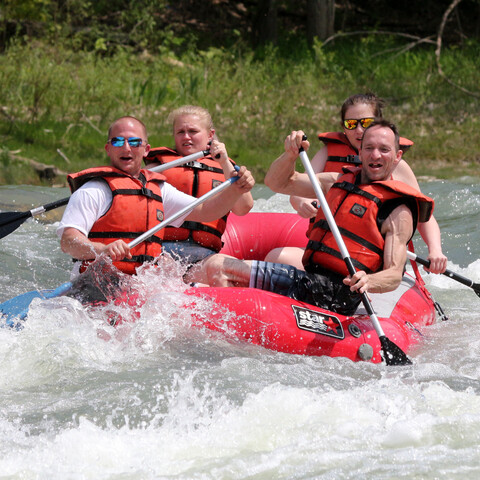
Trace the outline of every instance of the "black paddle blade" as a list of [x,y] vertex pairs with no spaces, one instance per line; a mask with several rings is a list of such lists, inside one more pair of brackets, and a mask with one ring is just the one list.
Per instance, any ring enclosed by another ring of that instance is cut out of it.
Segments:
[[11,233],[17,229],[21,225],[31,216],[30,212],[4,212],[0,214],[0,238],[3,238]]
[[25,212],[8,212],[0,213],[0,239],[15,231],[24,221],[31,217],[57,208],[66,205],[70,199],[68,197],[44,205]]
[[480,284],[476,283],[475,282],[472,286],[473,289],[477,295],[478,296],[480,297]]
[[388,366],[403,365],[411,365],[412,363],[405,353],[394,343],[385,336],[381,336],[379,337],[382,347],[384,360]]

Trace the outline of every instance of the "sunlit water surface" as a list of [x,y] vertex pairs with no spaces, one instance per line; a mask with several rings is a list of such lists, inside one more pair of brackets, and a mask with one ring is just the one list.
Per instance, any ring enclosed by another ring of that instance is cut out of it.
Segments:
[[[79,303],[65,297],[33,303],[24,330],[0,329],[0,478],[19,479],[431,479],[477,478],[480,474],[480,299],[472,290],[444,276],[424,275],[427,285],[450,319],[423,330],[424,341],[409,352],[414,366],[394,367],[352,362],[346,359],[289,355],[242,343],[214,332],[190,327],[190,312],[181,308],[184,286],[177,276],[167,272],[161,281],[148,270],[139,276],[138,283],[150,296],[137,322],[114,329],[105,323],[105,311],[86,311]],[[55,231],[59,210],[50,214],[46,222],[29,221],[0,241],[0,302],[30,290],[55,287],[69,280],[70,261],[60,250]],[[421,188],[436,199],[436,216],[442,229],[444,249],[449,258],[449,269],[480,283],[480,184],[467,178],[452,182],[431,182]],[[0,209],[22,211],[68,196],[67,190],[26,187],[0,187]],[[256,187],[255,211],[292,211],[286,198],[280,195],[271,196],[265,188]],[[420,238],[415,238],[418,255],[427,256]],[[208,313],[214,305],[198,305]]]

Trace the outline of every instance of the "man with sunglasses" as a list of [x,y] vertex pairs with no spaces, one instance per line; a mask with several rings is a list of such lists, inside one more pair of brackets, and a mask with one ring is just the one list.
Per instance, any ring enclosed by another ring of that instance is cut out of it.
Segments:
[[[145,125],[135,117],[125,116],[114,121],[108,131],[108,139],[105,147],[111,166],[91,168],[68,176],[69,184],[73,193],[57,230],[62,250],[81,262],[80,272],[99,255],[107,255],[122,272],[133,274],[138,266],[157,257],[161,253],[162,231],[156,233],[146,241],[130,250],[127,243],[195,201],[195,197],[182,193],[166,182],[164,175],[141,169],[143,162],[150,149]],[[173,226],[179,226],[187,218],[193,221],[212,221],[228,213],[240,196],[251,190],[255,182],[250,172],[243,165],[237,173],[239,179],[228,188],[198,206],[189,213],[173,222]]]
[[[361,168],[352,167],[345,173],[328,172],[316,174],[357,271],[351,278],[339,249],[329,228],[322,210],[318,210],[314,225],[308,235],[309,240],[303,259],[304,271],[291,265],[259,261],[244,261],[218,254],[206,260],[207,282],[212,286],[248,286],[274,292],[330,310],[347,315],[353,314],[361,301],[360,292],[380,293],[394,290],[401,282],[406,258],[407,244],[413,235],[417,222],[424,222],[428,220],[433,209],[433,201],[417,190],[399,181],[392,180],[391,175],[402,156],[397,128],[383,119],[371,124],[365,131],[360,150]],[[302,195],[311,199],[315,198],[315,192],[307,174],[295,172],[295,164],[301,147],[308,151],[309,144],[302,131],[294,131],[285,139],[285,151],[271,166],[265,178],[265,184],[275,192],[290,195]]]

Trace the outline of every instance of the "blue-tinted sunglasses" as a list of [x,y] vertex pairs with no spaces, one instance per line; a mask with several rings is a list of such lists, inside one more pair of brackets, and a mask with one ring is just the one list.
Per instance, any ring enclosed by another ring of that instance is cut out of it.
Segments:
[[110,142],[112,146],[117,147],[123,147],[125,143],[125,139],[128,143],[131,147],[139,147],[142,145],[143,141],[141,138],[137,137],[129,137],[127,140],[123,137],[113,137],[113,138],[108,141]]

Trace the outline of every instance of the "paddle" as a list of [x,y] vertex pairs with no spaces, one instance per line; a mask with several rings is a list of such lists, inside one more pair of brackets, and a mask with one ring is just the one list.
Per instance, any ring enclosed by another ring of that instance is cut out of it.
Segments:
[[[27,219],[54,209],[58,208],[67,204],[69,200],[69,196],[65,198],[42,206],[40,206],[25,212],[6,212],[0,213],[0,240],[14,231],[26,221]],[[209,150],[203,150],[168,163],[149,168],[149,170],[159,173],[163,171],[204,157],[209,154]]]
[[14,231],[29,218],[60,207],[66,205],[70,198],[65,198],[60,200],[41,206],[25,212],[4,212],[0,213],[0,239],[8,235]]
[[[141,235],[127,245],[129,248],[133,248],[151,236],[158,231],[167,226],[178,218],[182,216],[210,198],[228,187],[238,179],[238,176],[233,176],[200,197],[170,217]],[[238,171],[239,167],[236,165],[234,170]]]
[[[475,291],[476,295],[480,297],[480,283],[475,283],[471,280],[447,269],[442,274],[459,282],[466,286],[471,288]],[[417,256],[414,252],[407,251],[408,258],[427,267],[427,269],[430,265],[430,261]]]
[[[303,148],[300,148],[300,157],[305,170],[308,175],[327,221],[342,255],[350,275],[354,275],[356,271],[351,258],[332,214],[321,187],[311,165],[308,157]],[[370,318],[381,343],[381,347],[384,353],[383,357],[387,365],[407,365],[412,363],[405,353],[394,343],[389,339],[386,336],[374,311],[370,301],[366,293],[361,293],[361,299],[366,310]],[[306,135],[302,138],[306,141]]]
[[19,295],[0,304],[0,314],[5,316],[5,326],[13,328],[20,329],[21,325],[19,321],[25,319],[30,305],[34,298],[47,299],[57,297],[67,293],[72,287],[72,282],[67,282],[54,289],[47,289],[39,291],[35,290]]
[[[6,326],[20,328],[20,324],[15,320],[23,320],[27,315],[30,304],[34,298],[46,299],[64,295],[74,287],[73,283],[67,282],[53,290],[36,290],[25,293],[6,301],[0,305],[0,314],[6,315]],[[239,176],[233,176],[183,208],[170,217],[141,235],[129,243],[127,247],[132,248],[144,241],[158,231],[167,226],[177,219],[193,209],[213,196],[219,193],[238,180]],[[239,166],[235,166],[235,170],[239,170]]]

